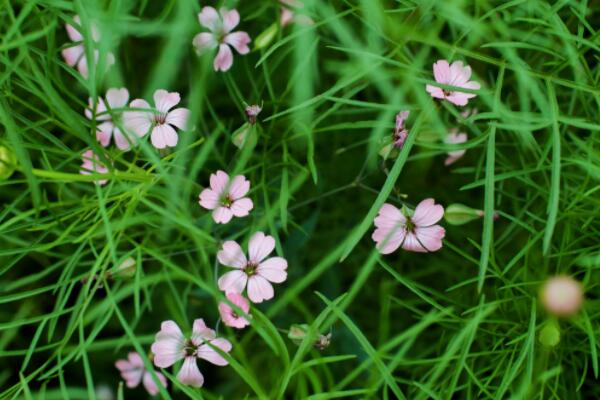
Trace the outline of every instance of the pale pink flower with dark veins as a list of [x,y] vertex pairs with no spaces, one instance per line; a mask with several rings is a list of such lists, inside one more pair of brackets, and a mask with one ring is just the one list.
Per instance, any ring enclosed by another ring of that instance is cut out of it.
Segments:
[[[239,329],[242,329],[251,323],[246,318],[239,314],[226,302],[220,302],[218,307],[221,318],[225,325]],[[238,293],[230,292],[225,295],[229,301],[240,309],[246,314],[248,314],[250,308],[248,300],[245,297]]]
[[[447,60],[440,60],[433,64],[434,75],[436,82],[447,85],[452,86],[475,90],[480,89],[480,84],[475,81],[469,81],[472,73],[470,66],[464,66],[461,61],[455,61],[450,66]],[[433,85],[427,84],[426,89],[433,98],[445,99],[458,106],[463,106],[467,104],[469,99],[476,97],[476,94],[457,91],[450,89],[444,89]]]
[[150,350],[154,353],[154,364],[161,368],[167,368],[183,358],[184,362],[176,378],[182,383],[196,387],[201,387],[204,382],[204,378],[199,369],[197,363],[198,358],[206,360],[213,364],[221,366],[228,365],[228,361],[213,348],[218,348],[225,353],[229,353],[233,347],[228,340],[216,337],[215,331],[207,327],[202,319],[196,319],[193,324],[193,331],[191,337],[185,337],[176,323],[170,320],[162,322],[161,329],[156,335]]
[[[84,175],[99,174],[104,174],[108,173],[108,168],[102,163],[97,155],[90,149],[82,153],[82,163],[81,167],[80,174]],[[107,183],[107,179],[101,179],[93,182],[100,185],[104,185]]]
[[281,257],[273,257],[265,259],[275,248],[275,241],[273,237],[257,231],[250,239],[248,246],[249,258],[247,259],[243,251],[236,241],[225,241],[222,248],[216,255],[221,264],[236,269],[221,276],[218,281],[219,289],[226,292],[242,293],[246,286],[249,299],[256,304],[274,297],[274,291],[270,282],[281,283],[287,279],[287,261]]
[[[76,15],[72,19],[77,23],[77,28],[69,24],[65,24],[68,36],[76,44],[65,49],[61,52],[67,64],[72,67],[76,65],[79,72],[84,78],[88,78],[88,64],[85,52],[85,48],[83,42],[84,38],[79,29],[81,26],[80,16]],[[94,23],[90,28],[92,36],[92,42],[97,43],[100,39],[100,34]],[[106,62],[108,66],[112,65],[115,61],[113,53],[107,53]],[[93,52],[95,62],[97,62],[99,58],[99,50],[94,49]]]
[[405,250],[417,252],[432,252],[441,249],[445,231],[443,227],[435,224],[443,217],[444,209],[441,205],[436,205],[433,199],[429,198],[422,201],[418,204],[412,215],[406,215],[396,207],[388,203],[383,205],[374,221],[376,228],[371,238],[377,243],[376,248],[381,254],[388,254],[393,252],[401,246]]
[[154,110],[148,102],[142,99],[135,99],[130,103],[129,107],[142,110],[128,111],[124,113],[124,119],[125,127],[131,130],[140,137],[144,136],[151,130],[151,142],[154,147],[158,149],[163,149],[167,147],[175,147],[178,142],[178,136],[173,126],[183,130],[187,129],[190,112],[187,108],[178,108],[170,110],[180,102],[180,95],[176,92],[170,92],[160,89],[155,91],[153,97],[155,106]]
[[219,51],[214,60],[214,67],[215,71],[226,71],[230,69],[233,63],[233,54],[229,46],[235,48],[238,53],[243,55],[250,52],[248,45],[251,41],[250,36],[245,32],[241,31],[235,32],[230,32],[239,24],[240,18],[239,13],[235,10],[220,9],[219,14],[213,7],[207,6],[202,8],[201,12],[198,16],[200,24],[204,27],[210,30],[210,32],[203,32],[196,35],[193,40],[193,44],[198,54],[201,55],[207,50],[219,47]]
[[[121,130],[118,124],[122,123],[123,110],[114,111],[126,107],[129,97],[129,91],[125,88],[112,88],[107,90],[104,101],[103,97],[98,97],[95,113],[95,119],[98,123],[97,127],[96,137],[103,147],[107,147],[110,143],[112,137],[114,137],[115,144],[121,150],[129,150],[131,147],[129,140],[133,141],[133,138],[127,136]],[[88,106],[85,110],[86,117],[91,120],[94,119],[94,112],[93,114],[94,105],[90,97],[88,100]]]
[[[460,132],[456,129],[452,129],[447,135],[443,143],[450,144],[458,144],[465,143],[468,139],[467,133]],[[460,150],[448,151],[448,156],[445,161],[446,166],[450,165],[455,162],[462,157],[463,157],[466,152],[465,148]]]
[[223,171],[220,170],[210,176],[210,188],[206,188],[199,194],[199,204],[206,209],[213,210],[212,214],[213,218],[216,223],[226,224],[231,220],[233,216],[240,217],[246,217],[253,208],[253,203],[251,199],[245,196],[248,192],[250,188],[250,182],[242,175],[235,176],[230,180],[229,175]]
[[[116,368],[120,370],[121,376],[125,381],[128,388],[135,388],[142,382],[144,387],[149,394],[154,396],[159,393],[159,387],[154,381],[150,372],[145,367],[142,359],[137,352],[129,352],[127,360],[123,359],[117,360],[115,364]],[[167,387],[167,381],[163,374],[159,372],[155,372],[164,389]]]

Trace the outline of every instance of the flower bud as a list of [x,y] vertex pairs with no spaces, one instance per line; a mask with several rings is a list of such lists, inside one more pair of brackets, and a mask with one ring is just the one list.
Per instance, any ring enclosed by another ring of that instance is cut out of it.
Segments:
[[483,212],[480,210],[474,209],[462,204],[458,203],[454,203],[446,207],[444,218],[449,224],[454,225],[462,225],[472,221],[478,219],[483,216]]
[[14,172],[17,166],[17,160],[15,155],[13,151],[9,148],[5,146],[0,145],[0,180],[4,180],[9,178]]
[[233,133],[232,137],[232,141],[235,146],[241,149],[247,145],[252,146],[256,145],[257,137],[256,128],[251,125],[246,123],[239,129]]
[[546,281],[541,290],[540,295],[541,301],[548,312],[557,316],[570,316],[575,314],[580,310],[584,297],[582,284],[568,276],[556,276]]
[[558,324],[554,321],[550,321],[544,325],[540,332],[539,340],[542,344],[549,347],[553,347],[557,345],[560,341],[560,330]]
[[268,47],[277,35],[278,27],[276,23],[273,23],[257,36],[254,41],[254,45],[255,49],[259,49],[263,48]]
[[137,262],[133,257],[129,257],[124,260],[121,263],[111,274],[114,277],[127,278],[131,278],[135,275],[137,267]]
[[256,124],[257,120],[257,116],[259,115],[262,110],[262,107],[257,105],[250,105],[245,108],[245,113],[247,117],[248,121],[248,123],[252,125]]
[[[306,324],[295,324],[290,327],[288,334],[288,338],[292,340],[296,345],[300,345],[309,332],[310,327]],[[331,333],[326,335],[318,334],[313,344],[314,347],[320,350],[327,348],[331,342]]]

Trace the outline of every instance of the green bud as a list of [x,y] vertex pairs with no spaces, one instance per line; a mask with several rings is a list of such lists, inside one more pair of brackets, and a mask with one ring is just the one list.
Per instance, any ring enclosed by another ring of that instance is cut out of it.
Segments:
[[462,225],[477,219],[481,218],[483,215],[483,211],[471,208],[462,204],[456,203],[448,206],[445,210],[444,217],[447,223],[454,225]]
[[557,345],[560,341],[560,329],[556,321],[549,321],[541,330],[539,335],[539,339],[542,344],[549,347],[553,347]]
[[[300,345],[309,332],[310,328],[307,324],[295,324],[290,327],[288,334],[288,338],[297,345]],[[331,341],[331,333],[326,335],[318,334],[312,345],[317,349],[322,350],[326,348],[330,345]]]
[[16,169],[17,165],[17,160],[15,155],[13,151],[9,148],[5,146],[0,145],[0,180],[4,180],[9,178],[13,174]]
[[126,278],[126,279],[131,278],[135,275],[137,267],[137,261],[132,257],[128,257],[115,269],[111,276],[115,277]]
[[252,125],[246,122],[243,126],[233,133],[232,137],[232,141],[234,145],[240,149],[248,145],[253,147],[256,143],[257,139],[256,128]]
[[278,29],[278,23],[273,23],[266,29],[258,35],[254,41],[255,49],[259,49],[263,48],[268,47],[275,37],[277,33]]

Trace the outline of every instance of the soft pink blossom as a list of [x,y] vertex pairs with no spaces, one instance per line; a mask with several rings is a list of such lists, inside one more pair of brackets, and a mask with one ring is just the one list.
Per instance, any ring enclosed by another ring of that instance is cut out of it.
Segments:
[[[239,329],[242,329],[251,323],[246,318],[239,314],[226,302],[220,302],[218,308],[222,319],[225,325]],[[230,292],[225,295],[229,301],[240,309],[246,314],[248,314],[250,308],[248,300],[245,297],[238,293]]]
[[262,111],[262,107],[257,105],[250,105],[245,108],[245,113],[248,120],[248,123],[252,125],[256,123],[257,121],[257,117],[260,113]]
[[396,116],[396,123],[393,138],[394,142],[394,146],[400,150],[403,146],[408,136],[408,132],[405,126],[405,122],[409,115],[409,111],[400,111]]
[[[102,163],[97,155],[90,149],[85,151],[82,155],[82,163],[80,171],[80,174],[84,175],[99,174],[104,174],[108,173],[108,168]],[[101,179],[93,182],[100,185],[104,185],[107,183],[107,179]]]
[[417,252],[432,252],[441,249],[445,232],[444,228],[435,224],[443,217],[444,209],[441,205],[436,205],[433,199],[429,198],[424,200],[419,203],[413,213],[405,210],[406,214],[394,206],[388,203],[383,205],[374,221],[376,228],[371,238],[377,243],[377,250],[383,254],[388,254],[393,252],[401,246],[405,250]]
[[[80,31],[81,21],[79,16],[75,15],[73,18],[77,25],[66,24],[65,27],[70,40],[75,44],[62,50],[62,54],[65,61],[71,67],[76,66],[81,75],[86,79],[88,76],[88,64],[85,52],[85,48],[83,42],[84,38]],[[92,36],[92,42],[97,43],[100,39],[100,34],[95,24],[92,24],[90,28]],[[106,62],[108,66],[112,65],[115,61],[113,53],[107,53]],[[97,63],[99,58],[99,49],[93,49],[94,62]]]
[[282,5],[281,9],[280,22],[280,27],[285,27],[290,24],[294,22],[303,25],[311,25],[315,22],[309,17],[305,15],[298,13],[292,9],[300,10],[300,9],[304,8],[304,4],[298,0],[279,0]]
[[216,223],[226,224],[231,220],[233,216],[240,217],[246,217],[253,208],[253,203],[251,198],[245,197],[250,188],[250,182],[242,175],[238,175],[230,179],[228,174],[220,170],[210,176],[210,188],[206,188],[199,194],[199,204],[206,209],[213,210],[212,214],[213,218]]
[[542,303],[549,312],[558,316],[570,316],[576,314],[580,309],[584,299],[583,288],[581,283],[568,276],[555,276],[546,281],[541,290],[540,294]]
[[221,276],[218,281],[219,289],[226,292],[242,293],[247,286],[247,295],[252,302],[257,303],[273,298],[274,294],[273,287],[270,282],[281,283],[287,279],[287,261],[281,257],[265,258],[275,249],[275,240],[272,236],[266,235],[262,232],[257,232],[250,239],[248,246],[249,257],[247,258],[238,243],[234,241],[226,241],[216,256],[221,264],[236,269]]
[[176,323],[170,320],[162,322],[161,329],[156,335],[150,350],[154,353],[154,364],[161,368],[168,368],[180,360],[185,360],[176,378],[185,384],[201,388],[204,382],[204,378],[199,369],[197,363],[198,358],[206,360],[215,365],[224,366],[228,364],[227,360],[213,348],[217,348],[226,353],[231,352],[232,346],[228,340],[216,337],[215,331],[207,327],[202,319],[195,319],[191,336],[185,337]]
[[[450,144],[454,144],[452,145],[464,143],[469,139],[466,133],[460,132],[456,129],[452,129],[447,135],[443,143]],[[460,150],[454,150],[448,152],[448,156],[445,161],[446,166],[450,165],[455,162],[462,157],[463,157],[466,152],[465,148]]]
[[239,24],[240,18],[239,13],[235,10],[228,10],[222,7],[218,13],[213,7],[207,6],[202,8],[201,12],[198,16],[200,24],[204,27],[210,30],[210,32],[203,32],[196,35],[193,40],[193,44],[198,54],[202,54],[206,51],[211,49],[220,48],[214,60],[214,67],[215,71],[226,71],[230,69],[233,63],[233,55],[230,46],[236,49],[238,53],[243,55],[250,52],[248,45],[251,41],[250,36],[244,31],[231,32]]
[[122,123],[123,109],[126,106],[129,99],[129,91],[125,88],[112,88],[107,90],[105,98],[99,97],[94,111],[94,105],[91,98],[88,99],[88,108],[85,109],[85,114],[88,119],[93,120],[95,115],[95,119],[98,123],[96,127],[97,128],[96,137],[103,147],[107,147],[114,136],[115,145],[121,150],[129,150],[134,139],[124,133],[118,125]]
[[190,112],[187,108],[177,108],[173,109],[180,101],[180,95],[176,92],[169,92],[163,89],[155,90],[153,98],[155,107],[153,109],[148,102],[142,99],[136,99],[131,102],[129,106],[137,110],[128,111],[124,113],[124,123],[126,128],[133,131],[139,137],[143,137],[151,130],[151,142],[154,147],[158,149],[163,149],[167,147],[175,147],[178,142],[178,136],[174,127],[184,130],[188,128],[188,124]]
[[[155,382],[150,371],[146,370],[141,356],[136,352],[130,352],[128,355],[128,359],[121,359],[116,361],[115,365],[117,369],[119,369],[121,376],[125,381],[128,388],[135,388],[142,382],[147,392],[153,396],[159,393],[159,387]],[[167,381],[163,374],[159,372],[155,372],[162,386],[165,388],[167,387]]]
[[[475,81],[469,81],[472,72],[470,66],[464,66],[461,61],[455,61],[450,66],[447,60],[440,60],[433,64],[433,70],[435,79],[438,83],[451,86],[474,90],[480,89],[480,84]],[[457,91],[450,89],[444,89],[433,85],[427,84],[426,89],[433,98],[445,99],[458,106],[463,106],[467,104],[468,100],[476,96],[476,94]]]

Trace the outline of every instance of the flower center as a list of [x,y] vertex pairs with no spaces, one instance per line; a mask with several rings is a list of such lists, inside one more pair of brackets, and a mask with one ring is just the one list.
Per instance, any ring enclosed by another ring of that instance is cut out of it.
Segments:
[[186,356],[187,357],[191,356],[195,356],[197,351],[197,347],[190,338],[185,341],[184,349]]
[[256,272],[258,265],[258,264],[252,262],[248,262],[245,268],[244,267],[244,272],[246,273],[248,277],[255,275],[256,275],[257,272]]
[[407,232],[414,232],[416,226],[413,221],[409,218],[407,218],[406,221],[406,228]]
[[447,89],[441,89],[443,90],[443,94],[446,96],[450,96],[451,95],[451,91]]
[[230,208],[234,201],[230,194],[225,194],[221,199],[221,205],[225,207]]
[[153,115],[153,120],[156,125],[162,125],[166,123],[167,114],[165,113],[159,113]]

